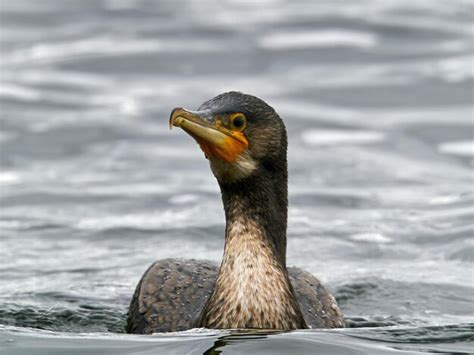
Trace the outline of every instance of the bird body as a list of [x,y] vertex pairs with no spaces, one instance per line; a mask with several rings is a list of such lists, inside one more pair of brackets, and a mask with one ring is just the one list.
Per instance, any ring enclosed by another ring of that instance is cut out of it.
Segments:
[[[200,327],[199,318],[213,290],[219,270],[219,265],[208,261],[188,259],[164,259],[153,263],[143,276],[136,288],[130,307],[127,329],[128,333],[142,334],[181,331]],[[320,282],[315,276],[299,268],[291,267],[288,270],[289,279],[295,291],[297,301],[300,307],[306,324],[305,328],[336,328],[343,327],[342,315],[332,295]],[[231,299],[240,291],[236,288],[230,287],[223,293]],[[273,292],[272,284],[266,284],[267,292]],[[273,318],[273,313],[270,309],[268,316]],[[244,327],[231,327],[235,328],[246,328]]]
[[233,328],[276,329],[331,328],[344,326],[342,315],[334,299],[315,277],[303,270],[286,266],[287,192],[287,141],[286,130],[282,120],[271,107],[256,97],[235,92],[229,92],[218,96],[202,105],[197,112],[176,108],[171,114],[170,125],[180,127],[194,138],[201,147],[220,186],[226,221],[226,229],[224,253],[220,267],[204,261],[169,259],[156,262],[147,271],[138,284],[130,306],[127,330],[132,333],[147,333],[182,330],[198,327],[225,329]]

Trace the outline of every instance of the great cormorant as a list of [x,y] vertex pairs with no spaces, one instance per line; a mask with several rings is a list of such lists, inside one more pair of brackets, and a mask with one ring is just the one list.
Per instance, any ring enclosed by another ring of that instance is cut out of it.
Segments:
[[160,260],[151,265],[139,281],[130,305],[127,329],[129,333],[147,334],[157,332],[179,331],[197,327],[225,329],[230,328],[279,329],[331,328],[344,326],[342,315],[333,296],[313,275],[298,268],[286,268],[287,196],[287,136],[284,123],[274,109],[257,97],[236,92],[226,92],[206,102],[196,112],[178,108],[173,110],[170,117],[170,126],[180,127],[196,140],[203,151],[220,186],[226,219],[226,225],[224,253],[220,267],[210,262],[193,260],[173,259]]

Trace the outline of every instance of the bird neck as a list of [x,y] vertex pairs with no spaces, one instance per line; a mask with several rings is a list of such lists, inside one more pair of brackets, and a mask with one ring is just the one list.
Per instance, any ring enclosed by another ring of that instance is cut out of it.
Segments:
[[[233,245],[233,241],[239,241],[243,235],[250,235],[271,250],[272,255],[281,266],[286,268],[287,226],[288,195],[287,188],[287,176],[285,168],[284,173],[278,172],[273,174],[266,170],[258,172],[249,178],[233,184],[220,184],[226,220],[226,247]],[[225,251],[231,252],[234,250],[225,248]],[[244,246],[235,245],[240,249]]]
[[306,328],[306,326],[289,279],[286,264],[287,191],[287,177],[285,168],[284,173],[274,174],[266,171],[236,183],[230,184],[220,184],[226,218],[226,235],[223,259],[214,288],[200,316],[200,326],[211,328],[250,328],[287,329]]

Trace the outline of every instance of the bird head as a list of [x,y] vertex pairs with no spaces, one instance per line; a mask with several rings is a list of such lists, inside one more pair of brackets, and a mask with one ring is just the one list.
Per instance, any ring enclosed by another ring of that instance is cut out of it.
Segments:
[[213,172],[219,182],[232,183],[250,177],[258,171],[266,170],[271,173],[275,171],[286,170],[286,160],[287,140],[285,127],[281,119],[273,108],[257,97],[236,92],[228,92],[217,96],[201,105],[197,111],[193,111],[182,108],[175,108],[170,115],[170,129],[174,126],[181,128],[196,140],[209,161]]

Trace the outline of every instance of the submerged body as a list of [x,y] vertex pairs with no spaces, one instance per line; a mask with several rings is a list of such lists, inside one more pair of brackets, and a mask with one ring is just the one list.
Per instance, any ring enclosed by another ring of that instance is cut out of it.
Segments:
[[296,268],[286,269],[287,191],[287,139],[285,126],[274,110],[263,101],[255,97],[235,92],[230,92],[218,96],[202,105],[197,113],[180,108],[173,110],[169,124],[180,127],[197,141],[210,163],[210,167],[220,186],[226,219],[226,228],[224,254],[220,268],[205,261],[168,260],[158,261],[150,267],[139,282],[130,306],[127,330],[132,333],[146,333],[182,330],[198,327],[225,329],[234,328],[275,329],[330,328],[344,326],[342,315],[334,299],[313,275]]
[[[156,262],[145,272],[136,289],[131,303],[127,329],[128,333],[145,334],[179,331],[199,327],[199,318],[203,309],[213,290],[219,269],[218,265],[208,261],[175,259],[164,259]],[[342,315],[332,295],[313,275],[299,268],[291,267],[288,271],[290,281],[294,288],[297,300],[308,328],[335,328],[344,326]],[[231,288],[228,295],[229,299],[235,297],[239,290]],[[272,285],[266,285],[267,291],[272,293]]]

